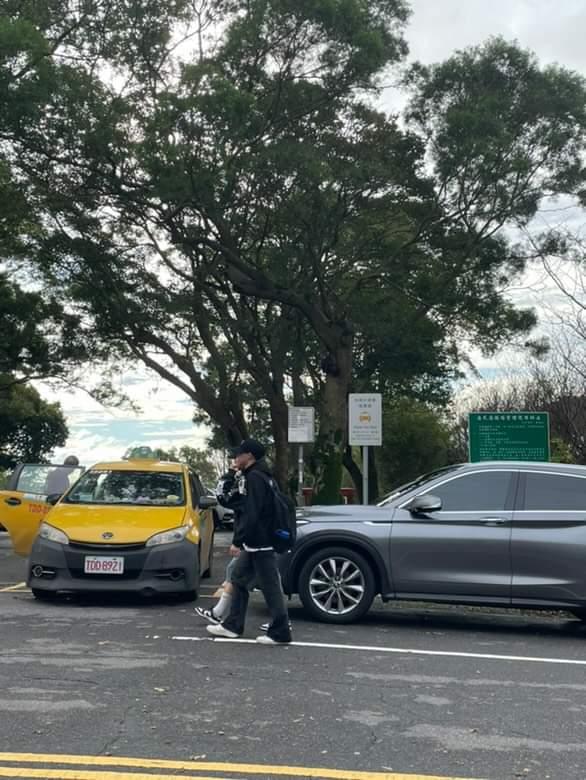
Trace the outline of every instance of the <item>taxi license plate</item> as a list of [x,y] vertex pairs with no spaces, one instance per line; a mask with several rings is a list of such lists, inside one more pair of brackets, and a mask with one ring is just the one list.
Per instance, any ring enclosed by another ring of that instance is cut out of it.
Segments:
[[116,574],[121,575],[124,571],[124,557],[89,556],[85,556],[84,565],[84,574]]

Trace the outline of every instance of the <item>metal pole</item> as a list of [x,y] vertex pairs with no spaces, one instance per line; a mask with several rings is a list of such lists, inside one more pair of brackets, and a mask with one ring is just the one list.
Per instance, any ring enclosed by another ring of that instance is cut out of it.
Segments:
[[363,458],[362,471],[363,475],[362,486],[363,498],[362,502],[364,506],[369,504],[368,495],[368,446],[363,446]]
[[303,486],[304,470],[303,444],[299,444],[298,463],[298,504],[300,507],[304,506]]

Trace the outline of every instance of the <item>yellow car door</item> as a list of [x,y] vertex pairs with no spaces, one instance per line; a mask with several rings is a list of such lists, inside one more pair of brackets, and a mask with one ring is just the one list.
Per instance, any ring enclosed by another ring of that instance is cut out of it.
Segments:
[[[81,467],[77,468],[39,464],[24,464],[16,467],[5,490],[0,491],[0,525],[4,526],[9,533],[15,553],[24,556],[29,554],[40,524],[51,508],[47,500],[48,495],[66,492],[84,471]],[[59,488],[59,491],[51,489],[55,487]]]
[[190,509],[193,513],[193,522],[199,530],[200,540],[200,562],[202,575],[211,570],[214,523],[212,508],[203,509],[199,507],[199,500],[206,497],[205,492],[197,475],[191,472],[189,476],[190,489],[192,494],[192,499],[190,503]]

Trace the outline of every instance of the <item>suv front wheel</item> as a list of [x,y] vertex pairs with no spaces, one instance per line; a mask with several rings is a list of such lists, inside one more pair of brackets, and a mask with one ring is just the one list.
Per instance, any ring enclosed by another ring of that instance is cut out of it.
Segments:
[[319,620],[324,622],[341,624],[353,622],[363,616],[371,606],[375,593],[375,580],[371,565],[359,552],[343,547],[328,547],[321,549],[309,557],[301,569],[298,585],[299,595],[306,611]]

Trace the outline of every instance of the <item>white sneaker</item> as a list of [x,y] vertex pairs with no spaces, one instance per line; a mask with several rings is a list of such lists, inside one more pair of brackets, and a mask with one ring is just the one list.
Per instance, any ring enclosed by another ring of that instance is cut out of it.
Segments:
[[[270,625],[270,624],[271,623],[267,622],[262,624],[259,627],[261,631],[266,632],[267,632]],[[290,620],[289,622],[289,627],[290,631],[292,627],[292,624]]]
[[207,632],[215,636],[234,639],[239,637],[240,635],[225,628],[221,625],[208,625],[206,628]]
[[212,609],[205,608],[201,607],[195,607],[194,610],[198,616],[203,618],[209,622],[216,625],[221,623],[222,619],[216,616]]
[[264,634],[257,637],[256,642],[260,644],[275,646],[273,645],[284,645],[288,644],[292,640],[282,641],[278,641]]

